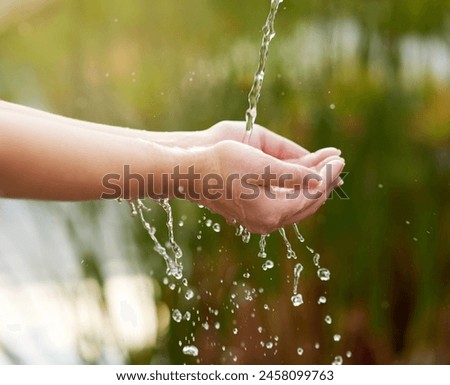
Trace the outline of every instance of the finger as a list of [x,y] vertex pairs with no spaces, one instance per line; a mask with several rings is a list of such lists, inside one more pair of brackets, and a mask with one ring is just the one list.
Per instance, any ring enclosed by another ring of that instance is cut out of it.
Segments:
[[[325,202],[329,194],[339,183],[339,175],[345,164],[341,161],[332,161],[327,168],[323,167],[322,174],[323,182],[315,189],[302,190],[299,195],[294,199],[292,199],[293,195],[287,196],[287,199],[281,200],[279,201],[278,210],[284,213],[285,220],[284,221],[283,226],[298,222],[314,214]],[[330,175],[326,175],[327,171]]]
[[340,161],[344,163],[345,163],[345,161],[342,157],[338,156],[331,156],[323,160],[311,168],[312,168],[320,172],[326,165],[327,164],[332,162],[333,161]]
[[341,153],[341,151],[332,147],[327,148],[323,148],[311,153],[304,155],[303,157],[289,160],[288,161],[301,164],[307,167],[311,167],[316,165],[326,159],[332,156],[339,156]]
[[324,167],[324,171],[322,175],[325,181],[318,190],[321,194],[319,198],[311,201],[311,204],[306,207],[302,211],[297,214],[295,218],[296,222],[298,222],[312,215],[317,212],[320,207],[325,204],[326,200],[334,188],[338,187],[341,182],[341,178],[339,178],[339,175],[342,171],[345,164],[340,161],[334,161],[329,163],[331,169],[331,175],[327,176],[326,173],[330,171]]
[[298,158],[300,158],[310,153],[309,151],[301,146],[292,141],[277,134],[263,127],[259,126],[255,126],[255,132],[259,137],[260,142],[261,150],[270,155],[278,159],[283,160]]
[[323,158],[323,156],[311,156],[309,155],[313,155],[313,153],[307,155],[300,159],[290,160],[287,162],[299,164],[313,169],[320,172],[320,171],[324,166],[326,164],[334,160],[340,160],[344,162],[345,162],[344,159],[337,155],[333,155]]
[[[267,187],[272,186],[278,186],[288,188],[300,188],[309,187],[314,188],[322,181],[322,177],[316,170],[298,164],[286,162],[271,157],[268,159],[261,160],[261,164],[260,169],[264,169],[264,172],[258,177],[257,182],[258,185]],[[267,162],[270,158],[270,163]]]

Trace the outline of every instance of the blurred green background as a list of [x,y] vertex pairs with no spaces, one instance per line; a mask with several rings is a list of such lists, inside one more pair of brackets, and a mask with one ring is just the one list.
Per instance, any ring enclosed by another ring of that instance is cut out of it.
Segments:
[[[450,16],[447,0],[306,1],[284,0],[276,21],[277,36],[272,42],[257,122],[313,150],[326,146],[340,147],[347,162],[344,190],[350,199],[342,200],[336,195],[313,217],[298,225],[308,245],[321,254],[321,263],[332,271],[330,282],[319,281],[310,254],[289,228],[286,232],[305,268],[298,287],[306,303],[296,309],[291,304],[293,260],[286,260],[285,246],[277,233],[268,238],[268,254],[276,266],[264,272],[258,253],[258,236],[245,245],[219,217],[186,202],[174,201],[175,235],[184,251],[185,272],[197,296],[189,302],[164,279],[164,266],[142,226],[130,217],[128,206],[114,202],[72,204],[4,201],[0,202],[0,295],[3,304],[0,323],[0,357],[2,362],[47,363],[205,363],[274,364],[331,363],[338,354],[351,364],[415,363],[450,364]],[[167,0],[163,1],[73,0],[0,0],[0,98],[81,119],[151,130],[200,130],[224,119],[243,120],[269,1],[255,0]],[[154,205],[151,219],[163,241],[167,240],[164,211]],[[177,323],[169,318],[173,308],[191,312],[191,319]],[[196,358],[183,355],[180,347],[190,343],[200,348]],[[209,221],[222,225],[219,233],[214,232]],[[320,295],[327,295],[327,304],[317,304]],[[328,314],[334,319],[330,326],[323,319]]]

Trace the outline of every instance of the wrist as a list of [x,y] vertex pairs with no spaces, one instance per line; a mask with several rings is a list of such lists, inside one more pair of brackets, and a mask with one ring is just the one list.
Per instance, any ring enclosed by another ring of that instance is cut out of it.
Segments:
[[203,201],[203,190],[202,185],[204,176],[208,168],[208,164],[210,161],[210,152],[208,147],[192,147],[188,149],[178,149],[176,159],[171,170],[170,187],[171,193],[170,198],[175,198],[186,199],[193,202],[200,203]]

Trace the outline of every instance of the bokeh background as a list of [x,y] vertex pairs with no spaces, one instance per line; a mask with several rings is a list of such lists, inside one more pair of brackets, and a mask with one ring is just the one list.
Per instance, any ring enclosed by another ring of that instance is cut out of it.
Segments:
[[[286,233],[305,268],[298,287],[306,303],[296,309],[291,305],[293,260],[287,260],[285,246],[276,232],[268,240],[267,255],[276,265],[265,272],[258,254],[258,236],[245,245],[220,218],[190,203],[174,201],[175,235],[183,249],[185,273],[196,296],[188,302],[183,295],[185,288],[165,278],[164,266],[140,223],[131,217],[128,205],[115,202],[60,203],[0,200],[0,363],[120,363],[141,364],[186,363],[275,364],[330,363],[340,354],[346,364],[378,364],[395,363],[450,364],[450,15],[447,0],[375,0],[308,1],[284,0],[276,21],[277,36],[272,42],[257,122],[313,150],[326,146],[341,147],[348,172],[344,187],[348,201],[335,196],[313,217],[298,224],[308,246],[321,254],[321,264],[331,269],[331,280],[323,283],[317,277],[311,254],[289,228]],[[2,99],[81,119],[151,130],[199,130],[225,119],[243,120],[269,1],[207,0],[122,1],[116,0],[0,0],[0,95]],[[157,228],[161,241],[168,241],[163,209],[149,203],[154,208],[148,217]],[[189,343],[198,346],[199,357],[184,356],[180,348]],[[170,315],[175,308],[192,316],[176,324]],[[327,304],[317,304],[320,295],[327,296]],[[214,231],[211,223],[219,223],[221,232]],[[333,319],[331,326],[323,320],[327,314]]]

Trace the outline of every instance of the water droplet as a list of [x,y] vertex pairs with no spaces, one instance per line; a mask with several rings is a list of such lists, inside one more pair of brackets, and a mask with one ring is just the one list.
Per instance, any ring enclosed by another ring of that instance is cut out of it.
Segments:
[[319,253],[315,253],[313,257],[313,262],[316,267],[320,267],[319,263],[320,261],[320,255]]
[[218,322],[217,321],[214,325],[214,326],[216,330],[220,329],[220,323]]
[[331,324],[332,323],[332,319],[331,316],[327,315],[324,319],[324,320],[327,324]]
[[336,108],[335,104],[333,103],[331,104],[330,105],[330,109],[333,110]]
[[267,260],[263,263],[262,268],[265,271],[269,269],[272,269],[274,266],[274,264],[272,260]]
[[264,304],[263,307],[265,310],[269,310],[269,305],[268,304]]
[[178,225],[180,226],[178,227],[183,227],[184,225],[184,221],[183,220],[179,220]]
[[303,304],[303,299],[301,294],[297,294],[291,297],[292,304],[296,307],[301,306],[299,305]]
[[297,349],[297,354],[301,356],[302,354],[303,356],[304,350],[304,349],[300,347],[298,348]]
[[287,252],[287,258],[290,259],[297,259],[297,257],[287,237],[286,232],[284,228],[280,228],[279,231],[280,234],[285,244]]
[[191,313],[188,311],[187,311],[184,316],[183,318],[187,321],[189,321],[191,318]]
[[324,296],[320,296],[318,300],[318,304],[323,304],[327,302],[327,298]]
[[273,347],[273,343],[271,342],[267,342],[266,347],[268,349],[272,349]]
[[332,365],[342,365],[343,361],[343,360],[342,356],[339,355],[335,357],[333,363],[332,361]]
[[250,273],[248,272],[247,272],[243,274],[244,279],[245,278],[249,278],[250,277]]
[[331,273],[330,272],[328,269],[324,268],[321,268],[317,270],[317,274],[320,279],[320,280],[324,281],[328,281],[330,278]]
[[185,294],[185,298],[188,300],[191,300],[194,296],[194,292],[190,289],[188,289]]
[[242,236],[242,241],[245,243],[249,243],[251,238],[251,234],[244,226]]
[[183,317],[181,313],[178,309],[174,309],[172,313],[172,317],[174,321],[178,323],[181,322],[181,321]]
[[198,356],[198,349],[196,346],[192,345],[186,345],[188,346],[184,346],[182,350],[183,354],[193,356],[195,357]]
[[341,335],[337,334],[336,333],[333,337],[333,338],[335,342],[339,342],[341,339]]
[[209,324],[207,322],[203,322],[205,323],[202,323],[202,326],[204,330],[209,330]]
[[260,334],[262,333],[263,329],[260,325],[257,329]]
[[215,232],[218,233],[221,231],[221,227],[219,223],[214,223],[212,227]]
[[175,283],[170,283],[169,286],[170,291],[171,290],[175,290],[176,286]]
[[294,268],[294,277],[298,279],[299,278],[302,271],[303,271],[303,267],[302,264],[298,263],[297,263]]
[[410,221],[407,220],[404,222],[408,225],[410,225]]
[[267,257],[267,253],[265,251],[266,243],[266,239],[267,235],[261,235],[259,243],[259,246],[260,250],[258,254],[258,257],[262,258],[266,258]]
[[234,332],[232,333],[236,335],[238,333],[238,329],[237,328],[233,328],[232,332]]
[[314,349],[319,349],[320,347],[320,345],[317,341],[314,346],[316,348]]
[[207,219],[205,223],[206,227],[211,227],[213,223],[211,219]]
[[297,224],[295,224],[293,225],[295,233],[299,241],[302,243],[305,241],[304,238],[299,231]]
[[346,357],[349,358],[353,357],[352,356],[352,352],[351,351],[347,351],[346,353]]
[[[297,294],[299,278],[303,268],[302,264],[298,263],[297,263],[294,268],[294,274],[293,291],[293,295],[291,298],[292,303],[296,306],[300,306],[303,302],[303,300],[300,294]],[[299,303],[300,299],[302,301]]]
[[384,187],[383,184],[378,184],[378,188],[382,189]]

